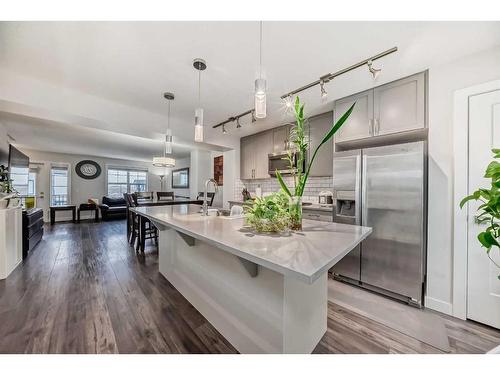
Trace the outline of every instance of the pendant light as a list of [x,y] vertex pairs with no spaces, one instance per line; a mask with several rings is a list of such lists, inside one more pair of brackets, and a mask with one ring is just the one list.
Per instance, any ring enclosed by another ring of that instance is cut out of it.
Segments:
[[255,118],[261,119],[266,117],[266,80],[262,78],[262,26],[264,22],[260,21],[260,33],[259,56],[259,78],[255,80],[255,91],[254,96]]
[[165,92],[167,93],[164,93],[164,98],[167,99],[168,103],[168,110],[167,127],[165,141],[165,153],[167,154],[171,154],[172,152],[172,134],[170,126],[170,117],[171,105],[171,101],[174,100],[174,94],[169,92]]
[[205,61],[197,57],[193,62],[194,68],[198,70],[198,108],[195,109],[195,134],[194,138],[195,142],[203,142],[203,109],[201,106],[201,71],[206,69],[207,66]]
[[172,153],[172,135],[170,127],[170,111],[171,101],[174,100],[174,94],[169,92],[164,93],[164,98],[168,100],[168,109],[167,126],[165,138],[164,150],[163,157],[153,157],[153,165],[157,167],[171,168],[175,167],[175,159],[166,156]]

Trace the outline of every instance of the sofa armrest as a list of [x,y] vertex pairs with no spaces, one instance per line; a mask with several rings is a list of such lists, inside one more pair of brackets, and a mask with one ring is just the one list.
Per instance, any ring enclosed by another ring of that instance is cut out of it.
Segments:
[[98,206],[100,207],[99,208],[102,210],[108,210],[110,207],[106,204],[102,204]]

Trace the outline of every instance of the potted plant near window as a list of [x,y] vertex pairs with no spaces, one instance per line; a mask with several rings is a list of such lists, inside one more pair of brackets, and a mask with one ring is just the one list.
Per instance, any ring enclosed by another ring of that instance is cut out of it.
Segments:
[[276,170],[276,175],[283,191],[289,198],[289,202],[290,226],[292,230],[302,230],[302,198],[311,169],[318,152],[323,145],[328,142],[346,121],[354,109],[355,103],[346,111],[325,135],[312,154],[312,155],[304,171],[303,168],[309,146],[308,138],[306,135],[306,130],[304,114],[304,104],[300,103],[299,97],[296,97],[294,110],[296,121],[290,132],[290,137],[297,160],[297,168],[295,171],[292,156],[292,151],[288,151],[288,158],[292,172],[293,181],[294,185],[292,190],[287,186],[280,173]]

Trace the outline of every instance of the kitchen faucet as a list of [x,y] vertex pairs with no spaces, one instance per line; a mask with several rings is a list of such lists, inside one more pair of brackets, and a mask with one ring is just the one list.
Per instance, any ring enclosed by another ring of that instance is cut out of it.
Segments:
[[215,195],[218,191],[218,185],[215,179],[207,179],[205,183],[204,200],[202,208],[202,215],[204,216],[208,216],[208,200],[207,195],[208,189],[208,185],[212,182],[215,190],[214,193]]

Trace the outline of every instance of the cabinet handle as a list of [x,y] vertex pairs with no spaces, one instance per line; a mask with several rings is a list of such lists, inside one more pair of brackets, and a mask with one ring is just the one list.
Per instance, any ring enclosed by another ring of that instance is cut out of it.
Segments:
[[369,135],[371,136],[375,135],[372,133],[374,133],[373,128],[373,121],[375,120],[371,119],[369,121]]
[[374,124],[375,130],[373,131],[377,134],[374,135],[379,135],[380,127],[380,121],[379,119],[375,119],[375,126]]

